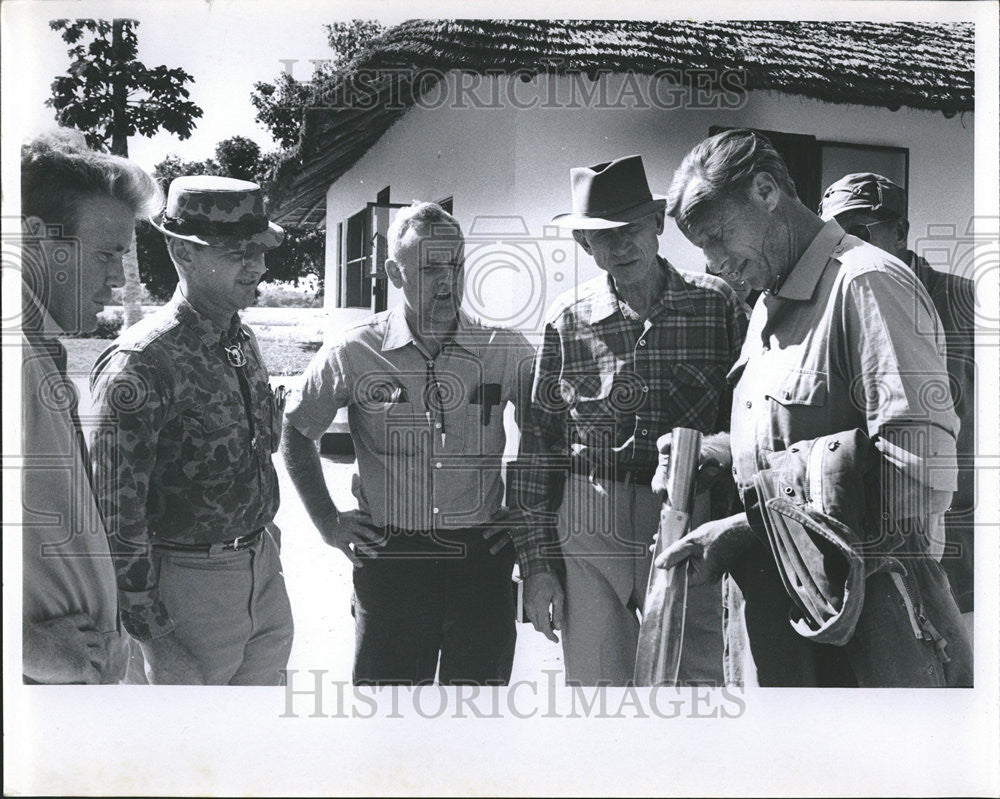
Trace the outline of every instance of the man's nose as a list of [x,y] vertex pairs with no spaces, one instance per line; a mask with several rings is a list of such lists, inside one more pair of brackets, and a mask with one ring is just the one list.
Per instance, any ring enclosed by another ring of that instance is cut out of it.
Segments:
[[246,271],[258,276],[262,275],[267,271],[265,256],[263,252],[250,255],[245,255],[243,262],[243,266]]
[[125,285],[125,276],[123,263],[125,254],[113,256],[110,262],[106,273],[105,284],[111,288],[117,288]]

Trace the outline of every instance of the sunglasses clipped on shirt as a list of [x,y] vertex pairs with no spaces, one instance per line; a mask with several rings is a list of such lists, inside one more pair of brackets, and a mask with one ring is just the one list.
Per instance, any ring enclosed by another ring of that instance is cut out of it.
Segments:
[[897,221],[894,219],[888,218],[865,224],[861,223],[856,223],[846,227],[845,232],[866,242],[871,242],[872,235],[871,228],[891,222]]

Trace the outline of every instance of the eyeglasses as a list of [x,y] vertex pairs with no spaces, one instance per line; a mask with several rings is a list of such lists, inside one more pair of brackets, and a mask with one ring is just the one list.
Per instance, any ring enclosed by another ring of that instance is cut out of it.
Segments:
[[893,219],[884,219],[874,222],[865,224],[863,223],[856,223],[845,228],[845,231],[849,234],[855,236],[865,242],[871,242],[872,235],[871,228],[884,224],[896,221]]

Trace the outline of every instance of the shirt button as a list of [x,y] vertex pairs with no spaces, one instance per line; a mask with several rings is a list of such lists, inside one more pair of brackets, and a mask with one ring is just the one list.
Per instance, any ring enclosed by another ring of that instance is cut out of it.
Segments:
[[442,426],[441,422],[436,422],[435,424],[435,428],[439,430]]
[[644,340],[640,340],[639,342],[639,346],[641,347],[645,347],[646,345],[646,341]]
[[752,401],[748,400],[747,400],[745,404],[746,409],[750,409],[752,406]]
[[435,515],[439,513],[439,509],[438,507],[434,507],[433,510],[433,514],[435,514]]
[[442,463],[440,462],[436,462],[435,464],[435,468],[437,469],[441,469],[442,467]]
[[431,368],[432,368],[435,366],[435,362],[432,360],[428,360],[427,362],[427,366]]
[[642,393],[648,393],[649,389],[649,387],[647,386],[643,386],[642,389]]
[[647,436],[648,434],[648,430],[646,429],[642,429],[641,431],[641,435],[643,436]]

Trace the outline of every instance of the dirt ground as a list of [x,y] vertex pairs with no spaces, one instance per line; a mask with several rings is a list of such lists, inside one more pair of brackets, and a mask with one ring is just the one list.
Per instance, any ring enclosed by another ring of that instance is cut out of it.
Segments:
[[[295,622],[295,637],[289,663],[290,670],[329,669],[332,680],[350,679],[353,651],[353,620],[350,615],[351,565],[341,552],[326,545],[309,520],[282,465],[276,460],[283,501],[275,521],[282,530],[282,561]],[[550,642],[528,624],[518,624],[515,658],[512,680],[544,680],[542,671],[562,670],[561,646]],[[341,509],[357,507],[349,488],[355,465],[351,459],[341,456],[323,456],[324,473],[336,504]]]

